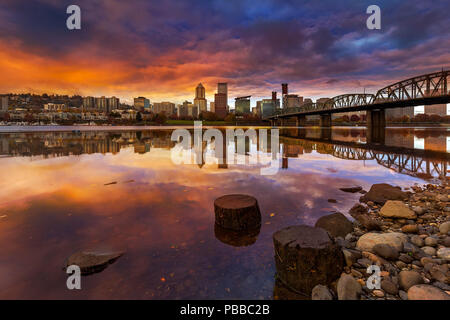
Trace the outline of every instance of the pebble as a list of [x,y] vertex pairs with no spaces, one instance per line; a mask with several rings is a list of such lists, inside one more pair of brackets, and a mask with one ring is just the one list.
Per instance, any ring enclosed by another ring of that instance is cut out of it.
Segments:
[[398,289],[397,287],[391,280],[387,279],[383,279],[381,282],[381,287],[385,292],[393,295],[397,295],[398,293]]
[[401,288],[407,291],[409,288],[415,285],[424,283],[423,282],[423,278],[418,272],[414,271],[401,271],[399,274],[399,284]]
[[384,297],[385,295],[383,291],[381,290],[376,289],[372,292],[375,296],[380,297]]
[[421,248],[427,255],[434,256],[436,255],[436,249],[432,247],[428,246],[425,246]]
[[414,224],[415,225],[408,224],[406,225],[405,225],[401,228],[402,232],[407,233],[418,233],[419,231],[419,230],[418,226]]
[[429,237],[425,238],[424,242],[426,246],[430,246],[433,247],[437,245],[438,243],[437,239],[433,237]]
[[419,236],[415,235],[411,237],[411,242],[415,245],[419,247],[425,246],[424,245],[424,240]]

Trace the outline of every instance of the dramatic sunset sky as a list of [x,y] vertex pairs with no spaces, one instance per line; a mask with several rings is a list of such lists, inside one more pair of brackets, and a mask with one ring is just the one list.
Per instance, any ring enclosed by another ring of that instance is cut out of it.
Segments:
[[[128,103],[138,94],[150,98],[151,102],[164,101],[181,102],[185,99],[193,100],[195,86],[201,81],[206,88],[207,98],[212,99],[218,81],[229,82],[230,105],[234,96],[250,95],[254,98],[269,97],[272,90],[281,91],[281,82],[289,82],[289,91],[313,99],[366,90],[372,92],[395,81],[417,75],[450,67],[450,4],[447,0],[429,2],[421,0],[401,1],[368,1],[222,0],[135,0],[0,0],[0,93],[21,92],[117,96]],[[66,7],[71,4],[80,5],[82,17],[82,29],[76,32],[66,29]],[[366,8],[374,3],[381,7],[381,30],[367,30],[366,25]]]

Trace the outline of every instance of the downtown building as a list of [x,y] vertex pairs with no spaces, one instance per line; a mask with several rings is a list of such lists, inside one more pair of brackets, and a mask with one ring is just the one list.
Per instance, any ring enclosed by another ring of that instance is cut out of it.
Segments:
[[227,83],[218,83],[218,88],[217,92],[214,97],[214,111],[216,115],[220,118],[225,118],[228,113],[228,94]]
[[161,102],[157,103],[153,103],[152,110],[152,112],[156,114],[159,113],[163,112],[168,116],[176,114],[176,111],[175,104],[170,102]]
[[246,96],[242,97],[239,97],[235,98],[235,114],[246,114],[250,113],[250,97],[252,96]]
[[113,97],[115,96],[107,98],[103,96],[101,97],[94,97],[88,96],[82,98],[82,107],[83,111],[94,111],[108,113],[115,109],[118,109],[120,102],[119,98]]
[[139,111],[149,110],[150,108],[150,100],[144,97],[136,97],[138,98],[134,98],[134,109],[135,109]]
[[194,100],[194,105],[197,107],[198,111],[199,114],[207,111],[207,101],[205,97],[205,90],[204,86],[200,83],[196,88],[195,92],[196,92]]
[[6,94],[5,96],[1,96],[0,105],[0,111],[2,112],[6,112],[8,111],[9,103],[9,98]]

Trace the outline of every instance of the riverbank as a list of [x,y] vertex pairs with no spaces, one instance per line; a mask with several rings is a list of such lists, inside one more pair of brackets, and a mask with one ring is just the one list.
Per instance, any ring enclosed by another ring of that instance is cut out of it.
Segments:
[[320,218],[315,225],[326,230],[334,237],[335,243],[341,247],[345,262],[340,278],[328,285],[318,285],[313,288],[311,296],[313,300],[329,300],[333,299],[348,300],[450,300],[450,186],[429,184],[422,186],[415,185],[404,190],[385,184],[374,184],[368,192],[360,191],[363,195],[359,202],[350,209],[349,214],[356,220],[352,223],[344,215],[337,213]]

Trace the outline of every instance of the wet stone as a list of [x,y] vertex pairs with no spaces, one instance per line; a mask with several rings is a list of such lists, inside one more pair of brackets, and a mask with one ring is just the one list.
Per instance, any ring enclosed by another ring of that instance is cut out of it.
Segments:
[[124,254],[124,252],[100,252],[80,251],[70,256],[67,260],[65,268],[71,265],[77,265],[80,269],[82,275],[87,275],[100,272],[104,270],[110,264],[114,262]]

